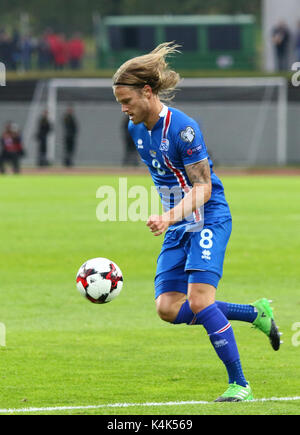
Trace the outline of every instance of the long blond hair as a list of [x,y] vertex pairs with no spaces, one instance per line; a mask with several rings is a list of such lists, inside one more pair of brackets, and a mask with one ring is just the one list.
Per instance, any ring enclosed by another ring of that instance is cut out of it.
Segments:
[[146,85],[148,85],[152,88],[152,92],[157,95],[163,100],[171,100],[174,96],[176,87],[180,80],[180,75],[176,72],[172,70],[166,60],[167,56],[177,53],[179,53],[178,48],[181,47],[173,42],[167,42],[161,44],[148,54],[133,58],[125,62],[116,72],[113,77],[113,86],[131,86],[135,88],[142,88]]

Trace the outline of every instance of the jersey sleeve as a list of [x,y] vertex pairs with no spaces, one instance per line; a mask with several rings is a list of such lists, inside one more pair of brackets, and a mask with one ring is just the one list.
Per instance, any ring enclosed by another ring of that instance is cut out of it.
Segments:
[[180,153],[184,165],[194,164],[209,157],[208,155],[203,135],[198,124],[194,121],[190,119],[190,122],[182,124],[177,134],[176,140],[178,152]]

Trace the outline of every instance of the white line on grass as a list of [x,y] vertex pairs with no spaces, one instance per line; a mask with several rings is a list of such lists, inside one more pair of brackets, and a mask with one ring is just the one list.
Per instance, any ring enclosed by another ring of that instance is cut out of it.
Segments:
[[[0,413],[19,413],[42,412],[47,412],[77,410],[103,409],[108,408],[117,408],[140,407],[151,407],[172,406],[195,405],[205,405],[212,404],[217,405],[213,402],[203,401],[172,401],[168,402],[157,402],[135,403],[120,403],[106,404],[83,406],[69,406],[47,407],[40,408],[36,407],[27,408],[5,409],[0,409]],[[246,403],[264,402],[289,401],[300,401],[300,395],[295,397],[284,397],[276,398],[278,397],[255,399]]]

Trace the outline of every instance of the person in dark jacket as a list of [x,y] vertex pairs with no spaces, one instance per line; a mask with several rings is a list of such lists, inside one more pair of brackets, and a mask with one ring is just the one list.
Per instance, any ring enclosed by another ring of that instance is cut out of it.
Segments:
[[126,115],[122,121],[122,133],[124,141],[124,149],[123,166],[138,166],[139,164],[138,153],[136,147],[128,130],[128,124],[129,120],[127,116]]
[[63,118],[64,138],[64,166],[69,167],[73,166],[74,162],[74,156],[76,145],[76,138],[78,131],[78,124],[74,112],[73,107],[69,106],[66,111]]
[[274,47],[275,53],[276,63],[276,67],[278,71],[287,71],[289,68],[288,62],[288,58],[290,38],[290,33],[289,29],[287,25],[284,21],[280,21],[277,26],[273,29],[272,36],[272,42]]
[[8,163],[12,166],[13,172],[16,174],[20,173],[20,159],[24,154],[21,135],[18,128],[17,124],[13,123],[9,121],[6,125],[3,133],[1,137],[0,146],[0,171],[3,175],[5,172],[5,164]]
[[48,136],[52,129],[52,126],[48,118],[48,112],[46,109],[39,120],[38,124],[38,128],[36,136],[38,143],[38,159],[37,164],[42,167],[47,165],[48,167],[49,163],[47,159],[47,140]]
[[295,42],[296,56],[298,62],[300,62],[300,21],[299,19],[297,26],[296,34],[295,38]]

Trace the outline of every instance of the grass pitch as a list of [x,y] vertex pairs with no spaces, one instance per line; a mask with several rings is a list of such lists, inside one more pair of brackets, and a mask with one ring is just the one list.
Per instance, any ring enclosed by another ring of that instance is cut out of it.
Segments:
[[[227,389],[227,376],[224,368],[216,357],[203,328],[171,325],[162,322],[156,314],[153,296],[153,281],[157,257],[163,239],[153,237],[143,222],[99,222],[96,218],[96,208],[99,203],[95,193],[101,185],[118,186],[118,177],[90,176],[45,176],[0,177],[0,217],[1,247],[0,254],[1,288],[0,321],[6,326],[6,347],[0,347],[1,384],[0,407],[2,415],[8,409],[54,407],[52,411],[35,410],[27,413],[164,415],[219,414],[300,414],[300,401],[275,401],[229,404],[185,404],[150,406],[149,402],[163,403],[167,402],[212,401]],[[233,322],[246,378],[250,381],[256,399],[277,397],[282,398],[300,396],[300,339],[292,329],[293,325],[300,322],[300,270],[299,265],[300,233],[300,177],[222,177],[233,216],[233,233],[228,247],[223,276],[218,292],[218,299],[232,302],[247,303],[264,296],[274,301],[276,320],[283,334],[284,344],[279,352],[274,352],[263,334],[251,328],[249,324]],[[122,293],[114,302],[99,306],[91,304],[80,296],[75,287],[75,276],[80,265],[86,260],[98,256],[108,257],[115,261],[123,271],[125,283]],[[151,188],[150,176],[128,177],[128,186],[141,185]],[[140,404],[124,408],[72,409],[79,406],[94,406],[117,403]]]

